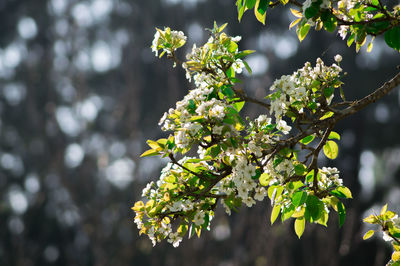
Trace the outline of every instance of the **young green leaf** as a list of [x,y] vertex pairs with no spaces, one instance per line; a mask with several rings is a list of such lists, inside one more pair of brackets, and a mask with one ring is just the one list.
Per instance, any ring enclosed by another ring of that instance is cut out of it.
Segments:
[[296,30],[297,35],[300,42],[305,38],[308,33],[310,28],[310,24],[307,23],[306,20],[302,20],[304,21],[299,25],[298,26]]
[[238,111],[236,112],[240,112],[240,111],[243,107],[245,103],[245,101],[240,101],[242,102],[236,102],[233,104],[231,105]]
[[300,217],[302,218],[297,218],[295,221],[294,226],[296,234],[298,236],[299,240],[304,231],[305,227],[305,221],[304,217]]
[[342,227],[345,221],[346,215],[345,207],[344,207],[343,203],[339,201],[337,204],[338,213],[339,219],[339,227]]
[[291,13],[298,18],[302,18],[303,16],[301,12],[295,9],[290,8]]
[[370,230],[364,234],[363,239],[364,240],[366,240],[372,237],[374,234],[375,233],[374,230]]
[[270,0],[257,0],[257,1],[254,8],[254,12],[256,17],[258,21],[265,25],[266,13],[266,11],[268,7]]
[[340,140],[340,136],[337,132],[331,131],[328,137],[328,139],[335,139]]
[[363,219],[363,221],[367,223],[374,224],[378,222],[379,221],[377,217],[376,216],[371,214],[371,215]]
[[334,159],[338,156],[338,145],[333,141],[327,141],[323,147],[323,150],[326,157],[333,160]]
[[380,214],[380,215],[384,215],[386,213],[387,209],[387,204],[385,204],[382,208]]
[[300,144],[301,143],[306,145],[310,143],[314,140],[315,136],[314,135],[310,135],[300,140]]
[[271,213],[270,222],[271,220],[271,225],[273,224],[278,217],[281,210],[281,206],[279,205],[275,205],[273,208],[272,212]]
[[159,155],[159,151],[153,149],[149,149],[151,150],[148,150],[141,154],[140,157],[145,157]]
[[335,114],[333,112],[329,111],[325,113],[320,119],[320,120],[324,120],[333,116]]

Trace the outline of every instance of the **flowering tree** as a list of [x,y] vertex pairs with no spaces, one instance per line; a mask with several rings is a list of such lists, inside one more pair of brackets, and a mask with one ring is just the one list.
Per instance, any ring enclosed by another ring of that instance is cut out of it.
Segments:
[[[271,224],[280,216],[282,221],[293,218],[295,232],[300,239],[307,223],[316,223],[326,226],[331,209],[338,213],[340,227],[345,221],[345,209],[341,199],[353,198],[349,188],[343,185],[338,169],[319,165],[318,160],[321,153],[331,160],[337,158],[340,135],[333,130],[338,121],[357,112],[366,106],[378,100],[400,84],[400,73],[369,95],[359,100],[349,101],[345,99],[342,87],[341,55],[336,55],[333,64],[327,65],[319,58],[314,65],[308,62],[301,69],[277,79],[270,88],[271,93],[264,99],[254,99],[234,86],[241,81],[237,76],[245,68],[252,73],[244,58],[255,51],[239,49],[238,44],[241,38],[228,36],[223,30],[227,25],[218,26],[214,23],[211,36],[205,44],[199,47],[194,45],[185,62],[177,58],[175,51],[186,43],[186,37],[183,32],[173,30],[169,28],[157,29],[152,46],[157,57],[167,56],[186,70],[186,78],[196,86],[162,117],[159,124],[163,131],[171,132],[167,138],[146,141],[151,149],[141,155],[167,157],[170,161],[162,171],[160,178],[156,183],[150,182],[142,192],[147,202],[137,201],[132,209],[136,212],[135,221],[141,233],[146,233],[154,244],[166,238],[176,248],[186,234],[200,236],[202,229],[209,229],[216,207],[222,204],[227,214],[243,205],[250,207],[268,197],[272,205]],[[347,42],[349,46],[355,41],[357,52],[365,43],[368,35],[373,36],[384,34],[386,43],[394,49],[400,50],[400,9],[396,5],[391,12],[380,0],[344,1],[308,0],[303,3],[295,1],[237,0],[239,21],[246,10],[253,9],[258,20],[265,24],[266,10],[281,5],[291,5],[298,8],[291,11],[297,18],[290,26],[297,25],[297,33],[300,41],[304,39],[311,26],[333,32],[338,27],[342,37],[350,35]],[[366,218],[366,222],[380,225],[385,234],[385,238],[392,241],[395,250],[400,250],[400,222],[396,214],[384,208],[379,216],[375,215]],[[240,112],[245,104],[258,104],[266,110],[255,119],[243,118]],[[399,264],[399,251],[395,251],[390,263]],[[369,231],[364,238],[370,237],[374,232]],[[371,40],[367,50],[373,49]]]

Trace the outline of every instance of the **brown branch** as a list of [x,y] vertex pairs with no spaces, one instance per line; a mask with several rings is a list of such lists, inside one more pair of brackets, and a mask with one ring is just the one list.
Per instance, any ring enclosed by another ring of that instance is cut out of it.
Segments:
[[372,93],[361,99],[353,102],[350,106],[342,111],[340,111],[338,116],[334,117],[335,120],[338,121],[342,119],[359,111],[370,104],[375,102],[387,94],[399,85],[400,85],[400,71],[399,73],[395,75],[392,79],[386,82],[379,88]]
[[264,107],[269,110],[270,108],[270,104],[263,102],[251,97],[247,96],[245,93],[238,90],[232,87],[232,89],[238,97],[242,100],[246,102],[249,102],[257,104],[263,107]]

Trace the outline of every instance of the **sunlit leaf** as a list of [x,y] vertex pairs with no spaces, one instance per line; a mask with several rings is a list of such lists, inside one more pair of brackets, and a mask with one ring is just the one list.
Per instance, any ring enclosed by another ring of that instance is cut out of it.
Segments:
[[310,135],[300,140],[300,144],[301,143],[306,145],[310,143],[314,140],[315,136],[314,135]]
[[275,222],[279,215],[281,210],[281,206],[279,205],[275,205],[273,208],[272,212],[271,213],[270,222],[271,220],[271,225]]
[[374,230],[370,230],[364,234],[363,239],[364,240],[366,240],[372,237],[374,234],[375,233]]
[[335,139],[340,140],[340,136],[337,132],[333,131],[331,131],[328,137],[328,139]]
[[344,207],[343,203],[339,201],[337,205],[338,212],[339,218],[339,227],[342,227],[345,221],[346,215],[345,207]]
[[338,145],[333,141],[327,141],[323,147],[323,150],[326,157],[333,160],[334,159],[338,156]]
[[148,150],[141,154],[140,157],[144,157],[151,156],[159,155],[159,151],[153,149],[149,149],[151,150]]
[[294,226],[296,234],[298,236],[299,240],[304,231],[305,227],[305,221],[304,217],[300,218],[297,218],[295,221]]

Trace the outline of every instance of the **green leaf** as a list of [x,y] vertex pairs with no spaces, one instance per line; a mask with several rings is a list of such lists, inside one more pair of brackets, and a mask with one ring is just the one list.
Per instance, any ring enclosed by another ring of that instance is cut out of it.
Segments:
[[292,217],[292,216],[295,211],[295,206],[292,204],[290,204],[289,207],[284,207],[283,211],[282,212],[282,216],[281,214],[282,221],[284,221]]
[[344,88],[340,87],[340,95],[343,101],[347,101],[346,100],[343,89]]
[[356,43],[360,45],[361,46],[363,46],[365,44],[367,35],[365,31],[363,30],[362,30],[358,32],[356,36]]
[[222,94],[230,98],[232,98],[235,94],[235,93],[230,86],[222,86],[221,89]]
[[312,219],[312,220],[310,218],[310,221],[317,221],[322,214],[324,210],[324,205],[322,201],[317,197],[313,195],[309,195],[306,200],[306,211]]
[[221,32],[222,32],[228,24],[229,23],[225,23],[219,27],[218,26],[218,30],[216,31]]
[[352,194],[349,188],[344,186],[340,187],[339,186],[336,190],[341,193],[346,197],[344,198],[352,198]]
[[275,222],[279,215],[281,210],[281,206],[279,205],[275,205],[273,208],[272,212],[271,213],[270,222],[271,220],[271,225]]
[[334,190],[331,191],[330,194],[341,198],[347,198],[345,199],[352,198],[352,194],[349,188],[342,186],[344,187],[339,187]]
[[258,1],[259,3],[257,7],[257,11],[262,15],[265,14],[268,7],[270,1],[268,0],[260,0]]
[[163,149],[159,146],[161,145],[155,141],[151,140],[148,140],[146,141],[149,146],[154,150],[159,151]]
[[334,159],[338,156],[338,145],[333,141],[327,141],[323,147],[323,150],[326,157],[333,160]]
[[327,227],[327,223],[329,218],[329,214],[324,210],[326,209],[322,209],[322,211],[320,217],[315,222],[324,226]]
[[302,218],[297,218],[295,221],[294,226],[296,234],[298,236],[299,240],[304,231],[305,227],[305,221],[304,217],[300,217]]
[[333,112],[329,111],[325,113],[320,119],[320,120],[324,120],[333,116],[335,114]]
[[367,51],[368,53],[372,51],[373,47],[373,41],[371,40],[368,45],[367,47]]
[[236,5],[237,5],[238,17],[239,22],[240,22],[243,15],[245,11],[246,5],[245,7],[244,0],[237,0]]
[[232,69],[232,65],[226,72],[226,73],[229,79],[230,78],[234,78],[235,76],[235,72],[233,68]]
[[246,69],[251,76],[252,72],[252,71],[250,67],[247,62],[243,60],[242,62],[244,65]]
[[302,164],[297,164],[296,166],[295,164],[294,171],[295,169],[295,174],[299,176],[303,176],[307,171],[308,170],[306,166]]
[[163,146],[165,146],[167,144],[168,140],[165,138],[160,138],[162,139],[158,139],[157,142],[158,143]]
[[346,215],[345,207],[344,207],[343,203],[339,201],[337,204],[338,213],[339,219],[339,227],[342,227],[345,221]]
[[255,5],[256,4],[256,0],[247,0],[246,2],[246,6],[248,9],[252,9]]
[[304,21],[297,27],[296,31],[298,38],[300,41],[301,42],[305,38],[308,33],[311,26],[307,22],[306,20],[302,20]]
[[303,17],[302,13],[298,10],[290,8],[291,13],[296,17],[298,18],[302,18]]
[[245,50],[243,51],[242,51],[238,53],[235,55],[235,59],[239,59],[251,54],[255,52],[255,50]]
[[190,119],[191,122],[199,122],[204,120],[204,117],[202,116],[191,116]]
[[237,43],[233,41],[230,41],[227,47],[227,50],[231,53],[235,53],[233,52],[237,51],[238,47]]
[[311,170],[306,176],[306,182],[308,183],[312,183],[314,179],[314,170]]
[[400,51],[400,26],[397,26],[387,31],[386,32],[384,36],[386,42],[388,46],[396,50]]
[[188,110],[191,114],[195,114],[196,112],[195,113],[196,107],[196,105],[193,99],[191,99],[190,98],[189,103],[187,108]]
[[304,13],[306,18],[308,19],[312,18],[318,14],[319,10],[319,6],[318,4],[314,4],[315,2],[308,8],[304,10],[306,11]]
[[328,88],[324,88],[323,92],[325,97],[328,98],[334,93],[334,88],[332,87],[326,87]]
[[297,207],[303,205],[307,198],[307,193],[303,191],[299,191],[299,192],[294,193],[291,199],[294,206]]
[[324,28],[329,32],[332,32],[336,29],[337,25],[337,21],[335,16],[328,10],[325,10],[321,15],[321,19],[323,23]]
[[371,215],[363,219],[363,221],[367,223],[374,224],[378,222],[379,220],[376,215],[371,214]]
[[337,132],[331,131],[328,137],[328,139],[335,139],[340,140],[340,136]]
[[240,101],[242,102],[237,102],[231,105],[238,111],[236,112],[240,112],[240,111],[243,107],[245,103],[245,101]]
[[268,189],[268,198],[269,196],[270,200],[274,200],[279,197],[282,193],[283,191],[283,187],[281,186],[274,185],[276,186],[270,186]]
[[268,186],[270,178],[270,176],[266,173],[264,173],[259,177],[259,181],[262,186]]
[[386,213],[387,209],[387,204],[385,204],[382,208],[380,214],[380,215],[384,215]]
[[221,151],[221,149],[219,145],[215,145],[211,147],[210,154],[213,158],[217,157],[217,156]]
[[257,19],[259,21],[265,25],[266,13],[266,11],[268,7],[270,1],[268,0],[257,0],[256,4],[255,5],[254,12]]
[[347,41],[347,45],[349,48],[354,41],[355,39],[355,33],[352,33],[349,37]]
[[159,155],[159,151],[153,149],[149,149],[151,150],[148,150],[141,154],[140,157],[145,157]]
[[372,237],[374,234],[375,233],[374,230],[370,230],[364,234],[363,239],[364,240],[366,240]]
[[314,135],[310,135],[300,140],[300,144],[301,143],[306,145],[310,143],[314,140],[315,136]]

